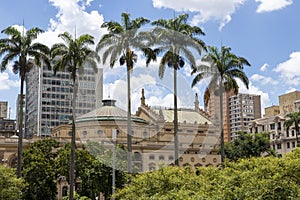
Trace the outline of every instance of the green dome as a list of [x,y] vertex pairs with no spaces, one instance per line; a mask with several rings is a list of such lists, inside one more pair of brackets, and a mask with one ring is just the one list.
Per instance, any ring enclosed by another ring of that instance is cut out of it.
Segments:
[[[77,123],[92,121],[127,121],[127,112],[115,106],[115,104],[116,100],[108,99],[102,101],[103,104],[101,108],[96,109],[77,118],[75,121]],[[143,119],[133,115],[131,117],[131,121],[134,122],[139,123],[143,123],[147,124],[147,122]]]

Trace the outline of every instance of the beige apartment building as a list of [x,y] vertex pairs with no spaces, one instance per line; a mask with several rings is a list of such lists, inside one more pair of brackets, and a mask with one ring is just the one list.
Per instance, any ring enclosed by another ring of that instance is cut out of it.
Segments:
[[266,132],[270,132],[270,144],[271,148],[275,150],[278,154],[283,155],[289,152],[297,147],[297,143],[296,138],[297,140],[296,132],[294,127],[292,127],[288,130],[284,126],[284,122],[286,119],[286,114],[294,112],[299,111],[300,93],[299,91],[295,91],[290,93],[284,94],[279,96],[279,106],[273,106],[265,108],[265,114],[263,118],[252,120],[249,126],[250,133]]

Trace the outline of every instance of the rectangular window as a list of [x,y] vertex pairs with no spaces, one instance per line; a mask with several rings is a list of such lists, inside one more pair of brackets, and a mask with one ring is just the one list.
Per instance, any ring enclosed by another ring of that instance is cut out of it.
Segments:
[[275,128],[275,124],[273,123],[274,124],[270,124],[270,130],[274,130]]
[[291,143],[287,142],[287,148],[290,148],[290,144]]
[[278,144],[277,145],[277,149],[281,149],[281,143],[280,143]]

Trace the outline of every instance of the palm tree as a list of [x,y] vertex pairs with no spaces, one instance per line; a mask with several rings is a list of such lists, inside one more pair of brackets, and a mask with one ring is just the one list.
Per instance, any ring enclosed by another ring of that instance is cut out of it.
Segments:
[[300,117],[300,109],[299,107],[299,111],[298,111],[291,113],[287,114],[286,117],[287,118],[289,118],[284,121],[284,125],[287,129],[287,131],[288,131],[290,127],[294,125],[296,133],[296,146],[299,146],[299,139],[298,141],[299,133]]
[[[156,39],[154,42],[155,49],[153,51],[156,55],[163,54],[160,61],[159,70],[159,76],[161,79],[164,77],[164,73],[167,66],[173,69],[174,75],[174,142],[174,151],[175,165],[179,166],[179,162],[178,159],[179,155],[178,142],[178,126],[177,91],[177,70],[180,70],[185,64],[187,62],[192,66],[196,64],[194,55],[192,51],[193,50],[200,55],[203,50],[206,50],[205,43],[197,37],[205,34],[199,27],[187,25],[188,14],[182,14],[177,17],[167,20],[163,19],[159,19],[151,23],[157,27],[152,30],[152,32]],[[146,57],[155,60],[155,55],[146,53]]]
[[140,50],[144,48],[143,42],[140,37],[138,31],[140,27],[149,22],[149,20],[142,17],[131,20],[129,13],[122,13],[121,16],[122,23],[114,22],[112,21],[108,22],[104,22],[101,27],[103,28],[107,28],[109,32],[102,37],[99,42],[96,48],[97,52],[104,50],[102,57],[103,65],[110,55],[110,61],[109,59],[110,67],[113,68],[116,61],[119,60],[120,65],[126,64],[127,74],[127,118],[128,122],[127,127],[127,137],[128,159],[128,173],[132,173],[132,145],[131,122],[131,106],[130,83],[130,73],[132,72],[134,64],[137,60],[137,56],[132,49]]
[[22,174],[22,159],[23,127],[23,120],[24,112],[23,114],[24,100],[24,87],[26,75],[35,65],[40,66],[42,61],[46,66],[50,67],[50,62],[48,58],[49,50],[47,46],[37,42],[35,44],[34,41],[40,33],[44,31],[36,27],[26,31],[26,33],[18,31],[15,27],[10,26],[0,32],[9,36],[8,38],[0,39],[0,57],[2,57],[1,68],[1,72],[6,71],[8,64],[12,61],[14,61],[13,68],[13,72],[19,75],[21,80],[20,85],[20,97],[18,114],[19,124],[18,152],[17,159],[18,164],[17,167],[17,174],[20,178]]
[[83,68],[85,64],[89,65],[96,70],[97,68],[97,64],[96,60],[99,61],[100,59],[97,53],[88,46],[95,44],[94,43],[94,37],[85,33],[77,38],[73,39],[70,33],[64,32],[58,36],[63,39],[64,43],[58,43],[53,45],[51,49],[51,57],[54,63],[53,68],[54,72],[59,71],[57,70],[63,71],[67,70],[71,75],[73,83],[72,113],[72,131],[71,142],[70,165],[70,188],[69,199],[73,200],[74,183],[75,177],[74,173],[75,163],[75,136],[76,132],[75,128],[76,106],[76,99],[78,88],[78,84],[77,75],[78,71],[80,72]]
[[214,94],[219,94],[220,112],[220,117],[221,147],[221,162],[223,163],[225,158],[224,147],[223,117],[223,92],[233,90],[234,94],[238,94],[239,87],[237,83],[236,78],[241,80],[248,90],[249,81],[246,75],[243,70],[245,65],[250,66],[250,64],[245,58],[237,56],[231,52],[231,48],[222,46],[220,51],[215,47],[208,47],[208,54],[202,58],[203,63],[196,67],[194,67],[191,74],[196,74],[192,82],[192,87],[205,78],[211,78],[205,93],[205,97],[204,97],[206,105],[211,92],[210,91],[212,88]]

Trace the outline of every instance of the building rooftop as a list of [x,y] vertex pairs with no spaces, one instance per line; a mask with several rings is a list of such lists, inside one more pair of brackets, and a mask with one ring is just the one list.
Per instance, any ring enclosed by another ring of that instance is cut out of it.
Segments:
[[[210,120],[205,117],[198,112],[193,109],[179,108],[178,111],[178,122],[180,123],[184,123],[195,124],[193,123],[202,124],[211,124]],[[174,109],[159,109],[155,107],[151,109],[157,114],[160,115],[162,115],[165,122],[173,122],[174,120]]]
[[[99,108],[94,110],[79,117],[77,117],[76,122],[77,123],[89,121],[127,121],[127,112],[116,106],[115,105],[116,100],[108,99],[104,99],[106,100],[102,100],[103,105]],[[131,114],[131,118],[132,122],[147,123],[144,119],[138,117]]]

